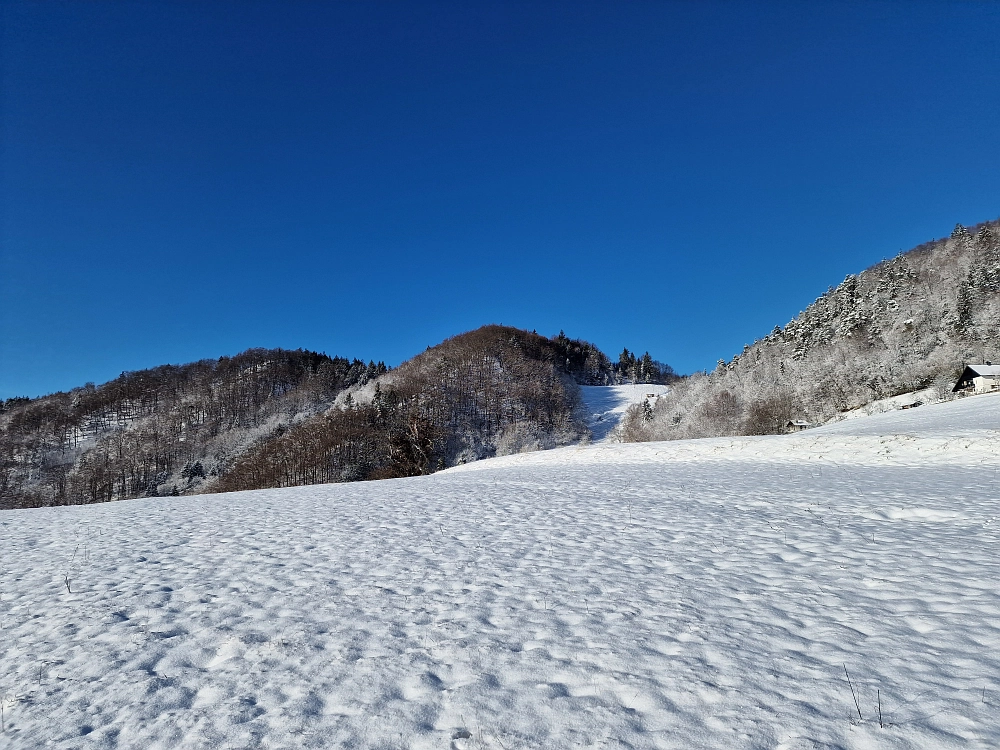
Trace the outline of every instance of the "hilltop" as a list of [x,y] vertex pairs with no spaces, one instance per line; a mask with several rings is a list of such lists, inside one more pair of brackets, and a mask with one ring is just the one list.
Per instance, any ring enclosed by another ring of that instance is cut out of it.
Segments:
[[697,373],[678,384],[667,397],[658,400],[652,415],[633,410],[623,429],[629,441],[780,433],[789,419],[821,424],[843,413],[892,396],[932,387],[935,399],[946,398],[965,363],[1000,359],[1000,227],[996,221],[968,229],[959,224],[949,238],[929,242],[849,277],[830,289],[785,326],[778,326],[728,361],[721,360],[713,372]]

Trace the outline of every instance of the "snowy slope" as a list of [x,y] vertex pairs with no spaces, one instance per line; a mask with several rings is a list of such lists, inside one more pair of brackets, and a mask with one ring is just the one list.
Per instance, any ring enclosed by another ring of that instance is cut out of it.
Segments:
[[654,398],[669,391],[669,386],[644,384],[624,384],[609,386],[581,386],[582,399],[587,417],[587,425],[593,436],[594,442],[605,442],[613,439],[612,432],[630,407],[648,399],[651,405],[656,402]]
[[1000,746],[1000,503],[998,497],[1000,397],[982,397],[847,422],[790,436],[572,448],[482,461],[423,478],[0,513],[0,692],[5,698],[0,748],[193,748],[296,747],[423,748],[994,748]]
[[958,435],[977,433],[984,431],[1000,431],[1000,394],[984,394],[959,399],[952,402],[930,404],[909,410],[896,410],[823,426],[810,431],[814,434],[839,434],[872,435],[895,433],[913,434]]

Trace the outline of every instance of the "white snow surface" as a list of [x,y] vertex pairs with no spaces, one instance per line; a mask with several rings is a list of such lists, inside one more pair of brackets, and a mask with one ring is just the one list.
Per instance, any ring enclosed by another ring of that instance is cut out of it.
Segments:
[[906,406],[911,406],[920,401],[920,404],[935,403],[942,401],[940,390],[934,386],[920,390],[896,395],[873,401],[863,406],[836,415],[826,423],[830,424],[845,420],[868,417],[877,414],[899,410]]
[[645,384],[624,384],[609,386],[581,386],[581,394],[587,419],[587,425],[591,431],[594,442],[606,442],[614,440],[614,429],[631,406],[646,400],[653,406],[657,397],[670,391],[669,386]]
[[998,499],[1000,396],[979,397],[846,422],[790,436],[576,447],[481,461],[423,478],[6,512],[0,514],[0,691],[4,709],[0,748],[572,748],[1000,748],[1000,503]]

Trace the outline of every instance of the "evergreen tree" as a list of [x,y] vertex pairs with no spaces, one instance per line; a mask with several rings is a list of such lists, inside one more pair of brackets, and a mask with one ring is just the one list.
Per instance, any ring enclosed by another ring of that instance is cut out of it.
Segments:
[[652,383],[659,379],[659,369],[655,364],[648,351],[643,356],[639,364],[639,373],[641,382],[646,383]]
[[966,332],[972,327],[973,319],[973,297],[972,292],[968,283],[964,282],[959,287],[956,300],[956,315],[955,326],[959,331]]
[[642,421],[645,423],[651,422],[654,417],[654,413],[648,399],[642,402]]
[[619,357],[619,362],[618,366],[619,376],[621,380],[631,379],[633,381],[637,379],[637,358],[625,347]]

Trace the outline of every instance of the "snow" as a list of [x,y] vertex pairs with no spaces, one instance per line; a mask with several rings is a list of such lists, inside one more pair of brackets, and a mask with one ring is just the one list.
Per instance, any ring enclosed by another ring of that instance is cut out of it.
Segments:
[[845,422],[789,436],[717,439],[634,445],[606,443],[480,461],[421,478],[0,513],[0,688],[4,709],[0,748],[239,748],[254,747],[493,748],[631,747],[638,748],[992,748],[1000,746],[1000,557],[997,553],[1000,396],[987,395]]
[[873,401],[860,407],[836,415],[827,423],[833,423],[845,420],[860,418],[866,418],[875,414],[899,410],[906,406],[911,406],[918,403],[923,404],[936,403],[942,400],[940,389],[932,386],[928,388],[909,392]]
[[[591,431],[595,442],[606,442],[614,439],[614,429],[630,407],[647,399],[652,407],[655,402],[655,397],[665,394],[670,390],[669,386],[645,384],[625,384],[610,386],[581,386],[581,394],[587,418],[587,425]],[[652,393],[654,398],[647,398]]]
[[960,398],[954,401],[926,404],[915,409],[887,411],[864,418],[829,424],[813,430],[812,434],[839,434],[874,435],[898,433],[946,436],[954,436],[978,434],[993,441],[1000,435],[1000,394],[982,394]]

